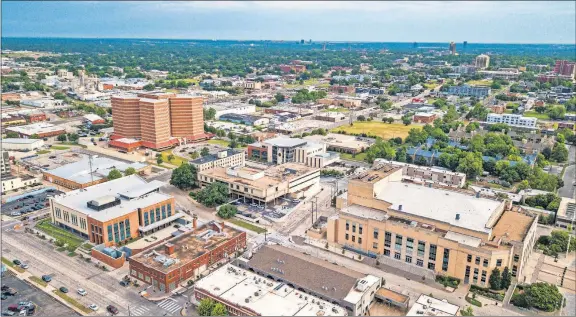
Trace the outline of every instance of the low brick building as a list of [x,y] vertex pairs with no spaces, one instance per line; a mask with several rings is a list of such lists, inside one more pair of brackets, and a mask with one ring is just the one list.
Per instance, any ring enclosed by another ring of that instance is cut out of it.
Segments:
[[191,228],[182,227],[183,233],[161,245],[146,250],[130,258],[129,263],[131,277],[152,285],[156,289],[167,293],[173,291],[181,282],[195,277],[217,262],[234,257],[235,253],[243,251],[246,246],[246,233],[214,221],[209,222],[199,227],[195,218]]
[[414,122],[421,123],[433,123],[436,118],[436,116],[435,114],[427,113],[421,113],[414,115],[413,120]]
[[43,113],[32,113],[25,115],[26,119],[27,119],[28,123],[32,123],[46,121],[47,119],[46,115]]

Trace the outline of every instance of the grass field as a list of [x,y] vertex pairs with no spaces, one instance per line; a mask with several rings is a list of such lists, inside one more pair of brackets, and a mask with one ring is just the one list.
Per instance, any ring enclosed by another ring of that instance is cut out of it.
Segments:
[[20,267],[15,265],[12,261],[8,260],[7,258],[1,257],[1,260],[5,265],[10,267],[14,269],[20,273],[23,273],[25,270]]
[[62,241],[72,248],[76,248],[82,244],[85,240],[63,229],[56,227],[51,224],[49,218],[44,220],[40,221],[36,224],[35,228],[46,233],[56,239]]
[[208,140],[207,143],[217,145],[219,145],[224,147],[228,147],[229,145],[229,141],[217,139],[210,139],[212,140]]
[[284,87],[287,88],[294,88],[308,86],[312,85],[316,86],[320,88],[326,88],[330,86],[330,84],[328,83],[324,83],[320,84],[318,79],[314,78],[312,78],[310,79],[304,80],[304,81],[302,85],[297,81],[296,80],[294,84],[285,84]]
[[472,80],[465,83],[471,86],[489,86],[491,85],[493,81],[491,80]]
[[50,153],[50,150],[39,150],[35,153],[39,155]]
[[167,150],[162,152],[162,157],[163,161],[172,165],[179,166],[184,162],[188,162],[188,159],[175,155],[171,162],[169,159],[168,161],[168,157],[171,153],[173,156],[172,150]]
[[336,112],[345,113],[349,112],[349,109],[341,107],[337,108],[327,109],[322,110],[322,112]]
[[330,130],[333,132],[344,131],[349,134],[359,134],[364,133],[377,136],[386,139],[397,137],[405,138],[408,134],[408,131],[413,128],[422,128],[418,125],[414,125],[414,124],[406,126],[402,124],[398,123],[394,123],[390,124],[381,122],[373,121],[369,122],[367,121],[365,122],[354,122],[353,126],[346,125]]
[[262,233],[267,232],[267,229],[257,226],[245,221],[237,219],[229,219],[226,221],[228,221],[236,225],[255,232],[259,234]]
[[360,153],[354,156],[352,154],[346,153],[340,153],[340,158],[345,160],[360,161],[365,161],[366,155],[366,153]]
[[43,281],[41,278],[34,276],[29,276],[29,279],[38,284],[42,286],[42,287],[46,287],[48,285],[47,282]]
[[524,112],[523,116],[528,117],[532,117],[543,120],[549,120],[549,116],[545,113],[540,113],[533,111],[527,111],[525,112]]
[[425,83],[424,86],[427,89],[434,89],[439,86],[438,85],[437,83]]
[[56,150],[67,150],[71,148],[66,146],[53,145],[52,144],[51,149]]

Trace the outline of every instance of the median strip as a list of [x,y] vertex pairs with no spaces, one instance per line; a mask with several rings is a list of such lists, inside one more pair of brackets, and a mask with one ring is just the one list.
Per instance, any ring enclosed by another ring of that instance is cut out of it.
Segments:
[[39,285],[43,287],[45,287],[49,284],[43,280],[42,279],[35,276],[29,276],[28,278],[32,281]]
[[1,260],[4,264],[20,273],[22,273],[26,271],[20,267],[16,265],[11,261],[3,257],[2,256]]
[[64,300],[68,303],[84,313],[88,314],[92,312],[91,310],[83,305],[79,302],[65,294],[58,290],[55,290],[52,292]]

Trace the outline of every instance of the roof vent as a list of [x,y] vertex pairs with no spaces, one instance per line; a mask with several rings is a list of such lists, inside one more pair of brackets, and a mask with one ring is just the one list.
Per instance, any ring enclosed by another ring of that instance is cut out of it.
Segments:
[[460,220],[460,215],[461,214],[457,213],[455,218],[456,220]]

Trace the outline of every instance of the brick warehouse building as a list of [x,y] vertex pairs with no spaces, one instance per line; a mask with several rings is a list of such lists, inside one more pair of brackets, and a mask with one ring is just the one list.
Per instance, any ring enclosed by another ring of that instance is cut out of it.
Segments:
[[206,139],[207,135],[204,132],[202,97],[151,92],[137,95],[123,95],[113,96],[111,100],[113,113],[114,131],[110,145],[114,147],[125,148],[127,143],[119,140],[133,139],[139,141],[136,145],[154,149],[164,149],[177,145],[181,141],[196,141]]
[[194,218],[192,230],[183,233],[158,246],[150,248],[129,258],[130,276],[152,285],[156,289],[167,293],[172,291],[182,282],[190,278],[194,278],[206,270],[210,266],[220,261],[234,256],[237,251],[242,252],[246,246],[246,233],[224,225],[224,221],[220,223],[212,221],[198,227]]

